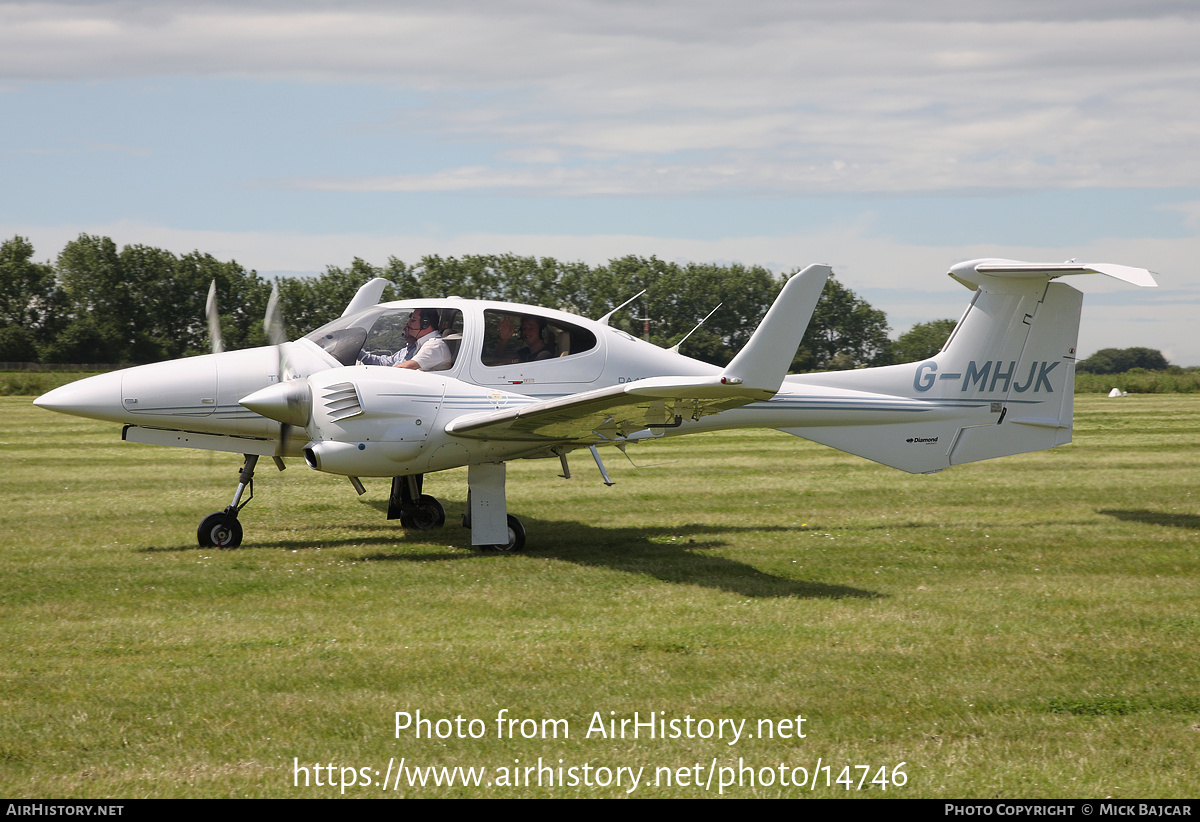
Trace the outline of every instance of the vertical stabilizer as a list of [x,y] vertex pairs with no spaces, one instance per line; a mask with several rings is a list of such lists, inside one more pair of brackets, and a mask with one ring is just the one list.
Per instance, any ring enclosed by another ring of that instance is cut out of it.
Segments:
[[1028,292],[1002,294],[980,287],[979,297],[943,351],[929,363],[920,363],[914,386],[920,391],[935,377],[937,384],[928,388],[931,392],[946,382],[943,398],[988,401],[990,413],[999,413],[993,422],[963,426],[948,453],[950,465],[1054,447],[1071,441],[1076,347],[1083,294],[1061,283],[1041,283],[1042,299],[1034,301]]

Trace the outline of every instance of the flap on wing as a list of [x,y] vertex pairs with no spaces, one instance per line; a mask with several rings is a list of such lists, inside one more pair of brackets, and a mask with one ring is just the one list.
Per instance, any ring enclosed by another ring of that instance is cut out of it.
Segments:
[[688,378],[652,378],[535,403],[503,411],[456,419],[445,427],[451,435],[480,439],[574,442],[588,444],[624,438],[635,432],[658,427],[677,427],[685,418],[693,420],[769,397],[770,393],[744,386],[724,384],[719,376]]

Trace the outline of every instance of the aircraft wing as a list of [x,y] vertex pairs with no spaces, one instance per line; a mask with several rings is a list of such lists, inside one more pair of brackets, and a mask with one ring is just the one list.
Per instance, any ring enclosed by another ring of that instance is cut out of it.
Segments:
[[452,435],[475,439],[496,439],[537,442],[572,442],[584,445],[627,438],[636,432],[680,426],[684,419],[695,419],[767,398],[773,394],[744,385],[723,383],[720,375],[709,377],[674,377],[652,378],[534,403],[502,411],[459,418],[446,425],[446,431]]

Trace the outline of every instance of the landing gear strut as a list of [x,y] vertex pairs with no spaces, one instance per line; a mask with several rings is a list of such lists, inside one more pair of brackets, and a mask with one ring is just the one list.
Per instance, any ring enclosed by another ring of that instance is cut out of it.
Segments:
[[511,553],[519,551],[524,547],[526,539],[525,529],[520,521],[512,515],[506,515],[508,542],[501,544],[479,545],[478,547],[481,551],[490,552]]
[[445,524],[445,511],[440,502],[432,496],[422,494],[423,478],[422,474],[393,477],[387,516],[389,520],[399,519],[404,528],[419,530],[427,530],[439,527]]
[[[468,471],[468,503],[463,525],[472,530],[472,544],[484,551],[513,552],[521,550],[526,542],[525,528],[517,518],[507,514],[504,489],[505,467],[503,463],[469,466]],[[403,527],[420,531],[444,526],[445,512],[440,502],[432,496],[422,494],[423,474],[413,474],[393,477],[387,516],[389,520],[399,519]]]
[[504,463],[474,464],[468,467],[468,509],[462,525],[472,530],[472,544],[483,551],[516,552],[525,546],[525,529],[517,518],[507,513],[505,489],[505,478],[506,468]]
[[[239,476],[239,483],[231,503],[224,511],[211,514],[204,518],[197,531],[199,547],[232,549],[240,546],[243,533],[238,517],[239,512],[253,497],[253,476],[258,456],[247,454]],[[241,500],[243,493],[248,490],[249,494],[244,501]]]

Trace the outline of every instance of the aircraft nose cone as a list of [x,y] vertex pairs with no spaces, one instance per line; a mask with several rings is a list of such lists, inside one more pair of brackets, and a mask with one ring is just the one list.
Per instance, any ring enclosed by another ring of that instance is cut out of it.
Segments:
[[239,404],[265,417],[279,422],[298,427],[307,426],[311,411],[311,395],[307,380],[290,380],[263,388],[239,400]]
[[125,421],[126,415],[122,399],[122,372],[113,372],[80,380],[55,389],[33,400],[35,406],[71,415],[103,420]]

